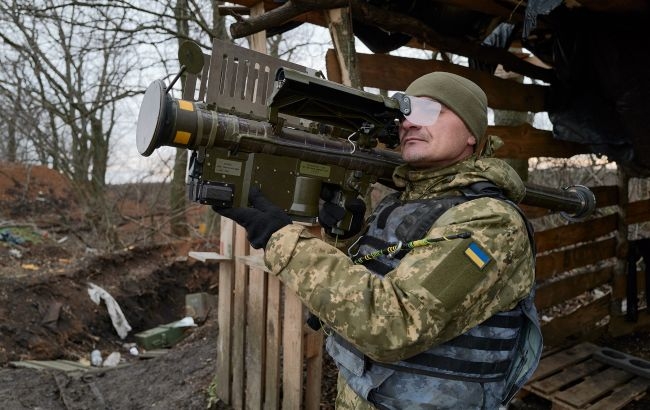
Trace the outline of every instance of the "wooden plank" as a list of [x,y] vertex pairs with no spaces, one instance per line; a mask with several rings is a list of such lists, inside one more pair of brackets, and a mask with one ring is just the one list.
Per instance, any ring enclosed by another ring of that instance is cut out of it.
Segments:
[[268,275],[267,292],[266,348],[266,362],[264,382],[265,388],[264,405],[264,409],[271,410],[277,410],[280,406],[280,366],[282,325],[281,318],[282,314],[281,295],[281,283],[275,275]]
[[585,292],[607,283],[611,281],[613,276],[613,267],[609,266],[599,270],[586,272],[578,274],[547,284],[543,284],[536,290],[535,301],[536,307],[541,310],[556,304],[564,302]]
[[549,251],[553,249],[564,247],[582,242],[592,241],[599,237],[609,234],[617,229],[617,217],[614,213],[606,216],[568,225],[558,227],[535,233],[535,239],[538,253]]
[[639,201],[629,203],[626,208],[626,212],[625,221],[626,224],[633,224],[645,222],[650,221],[650,199]]
[[576,382],[596,371],[606,366],[604,364],[592,359],[588,359],[583,362],[572,365],[569,367],[563,368],[560,372],[531,384],[530,388],[532,392],[539,393],[543,397],[548,398],[563,387]]
[[[231,403],[231,360],[233,305],[234,264],[232,260],[219,263],[219,282],[218,295],[217,318],[219,329],[217,337],[216,380],[216,394],[226,405]],[[234,222],[228,218],[220,217],[220,254],[232,257],[233,253],[234,227]]]
[[562,351],[542,359],[529,382],[530,383],[543,378],[560,371],[564,368],[573,364],[578,363],[583,361],[593,354],[599,347],[591,343],[585,342]]
[[316,410],[320,409],[321,399],[321,383],[323,371],[323,331],[316,332],[306,326],[305,345],[306,375],[305,386],[305,410]]
[[637,400],[643,396],[650,385],[650,380],[639,377],[638,376],[621,387],[617,389],[611,394],[593,405],[588,407],[587,410],[614,410],[621,409],[634,400]]
[[[262,269],[249,267],[249,282],[246,315],[246,382],[246,391],[245,396],[247,409],[261,409],[263,404],[263,397],[264,389],[259,388],[264,385],[265,363],[265,350],[266,340],[265,336],[266,326],[266,317],[267,275]],[[251,248],[248,252],[259,257],[264,251]]]
[[[614,300],[620,300],[626,298],[627,277],[626,273],[622,275],[617,275],[613,277],[612,296]],[[637,289],[639,293],[645,290],[646,282],[646,276],[645,272],[637,271],[636,278]]]
[[647,329],[650,325],[650,314],[646,308],[640,309],[639,310],[638,318],[636,322],[630,322],[623,316],[611,316],[609,325],[608,334],[614,337],[618,337],[632,333],[640,329]]
[[354,36],[350,29],[352,24],[351,17],[348,9],[335,8],[323,11],[332,42],[337,56],[337,65],[340,71],[341,84],[355,88],[359,88],[360,84],[356,53],[351,53],[354,49]]
[[595,327],[595,324],[608,316],[611,297],[605,296],[579,308],[569,314],[555,318],[549,322],[542,325],[542,331],[544,338],[545,345],[556,345],[562,343],[570,337],[577,338],[590,336],[595,337],[606,330],[605,326]]
[[572,142],[559,140],[554,138],[551,131],[537,129],[527,123],[516,126],[489,126],[487,132],[490,135],[495,135],[500,137],[504,141],[504,145],[495,152],[495,156],[501,158],[527,159],[533,157],[543,157],[566,158],[579,154],[589,153],[588,149],[584,145]]
[[538,282],[549,278],[558,273],[563,272],[580,267],[596,263],[606,259],[616,257],[616,248],[617,242],[615,238],[611,238],[602,241],[594,242],[578,246],[572,249],[550,253],[546,255],[538,256],[536,260],[536,278]]
[[289,410],[300,409],[302,404],[302,397],[303,377],[302,370],[304,349],[303,342],[303,335],[302,331],[304,320],[302,303],[295,293],[288,291],[285,294],[283,333],[283,364],[282,368],[283,380],[283,387],[282,410]]
[[[232,408],[243,409],[245,404],[244,389],[245,367],[244,359],[246,338],[246,302],[248,282],[248,266],[239,260],[235,260],[235,267],[234,284],[233,299],[234,297],[233,308],[232,345],[231,353],[232,361]],[[247,255],[249,247],[246,238],[246,230],[238,224],[235,229],[234,255]]]
[[[249,43],[252,50],[266,54],[267,54],[266,31],[262,30],[264,31],[259,31],[254,34],[249,35],[248,38]],[[263,1],[259,1],[250,7],[250,18],[256,18],[262,16],[265,12],[265,6]]]
[[[78,362],[66,360],[23,360],[21,361],[13,361],[8,363],[13,367],[18,368],[26,368],[38,370],[56,370],[66,372],[76,372],[99,371],[106,371],[108,368],[101,368],[91,367],[88,365],[84,365]],[[126,365],[118,366],[119,367],[123,367]]]
[[[400,91],[406,89],[411,82],[422,75],[435,71],[445,71],[460,75],[475,82],[484,90],[488,97],[489,107],[497,109],[540,112],[545,110],[545,100],[548,87],[539,85],[524,84],[496,77],[488,73],[473,70],[463,66],[438,60],[426,60],[414,58],[394,56],[387,54],[368,54],[358,53],[357,58],[362,86],[387,90]],[[335,51],[330,49],[326,55],[328,78],[333,79],[329,74],[336,71],[336,58],[331,56]]]
[[602,207],[618,205],[618,186],[597,186],[590,188],[595,195],[596,199],[597,208],[602,208]]
[[555,399],[562,401],[580,409],[598,398],[604,395],[604,393],[632,379],[635,376],[623,370],[616,368],[609,368],[599,373],[594,374],[586,379],[581,383],[570,388],[555,395]]

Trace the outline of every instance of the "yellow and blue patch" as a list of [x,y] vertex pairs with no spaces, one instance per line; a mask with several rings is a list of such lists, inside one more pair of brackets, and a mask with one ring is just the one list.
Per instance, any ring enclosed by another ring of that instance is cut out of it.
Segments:
[[468,256],[471,261],[480,269],[482,269],[490,262],[491,258],[487,253],[474,242],[471,242],[467,248],[464,252],[466,256]]

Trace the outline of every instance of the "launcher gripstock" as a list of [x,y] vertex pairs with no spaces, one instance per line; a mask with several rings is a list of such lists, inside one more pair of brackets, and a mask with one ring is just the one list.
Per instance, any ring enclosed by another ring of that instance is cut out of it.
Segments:
[[[215,39],[212,56],[204,55],[196,43],[186,42],[179,49],[181,71],[168,87],[159,79],[147,87],[139,113],[136,136],[137,147],[141,155],[148,156],[161,146],[181,147],[191,151],[188,172],[188,194],[192,201],[222,207],[247,207],[249,189],[255,185],[274,203],[281,207],[295,220],[313,223],[317,221],[321,187],[327,183],[341,192],[337,200],[342,206],[347,199],[363,194],[374,181],[392,185],[393,168],[402,163],[400,155],[389,149],[377,148],[378,141],[388,148],[398,145],[398,119],[409,110],[408,99],[385,97],[341,85],[321,78],[313,70]],[[565,212],[572,218],[584,218],[594,210],[595,202],[592,192],[582,186],[564,190],[546,188],[527,191],[527,203]],[[173,98],[168,91],[184,71],[187,75],[182,99]],[[347,231],[352,218],[348,215],[337,227],[340,233]]]

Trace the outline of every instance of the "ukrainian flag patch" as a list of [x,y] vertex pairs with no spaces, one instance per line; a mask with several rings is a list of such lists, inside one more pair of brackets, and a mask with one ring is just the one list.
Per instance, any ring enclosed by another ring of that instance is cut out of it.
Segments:
[[464,252],[466,256],[468,256],[471,261],[480,269],[482,269],[490,262],[491,258],[489,255],[474,242],[471,242],[467,248]]

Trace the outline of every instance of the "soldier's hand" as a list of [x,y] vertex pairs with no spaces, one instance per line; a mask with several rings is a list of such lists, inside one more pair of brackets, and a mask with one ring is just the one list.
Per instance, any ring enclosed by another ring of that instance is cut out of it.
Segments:
[[[346,239],[354,236],[359,233],[363,226],[366,209],[365,203],[360,198],[354,198],[346,200],[343,207],[339,204],[338,198],[340,198],[340,191],[334,190],[324,185],[321,191],[322,204],[319,210],[319,222],[328,236],[337,236],[342,239]],[[347,227],[343,230],[338,224],[347,217],[351,218]]]
[[261,192],[258,188],[251,188],[249,195],[249,203],[253,206],[250,208],[221,208],[213,206],[213,210],[221,215],[231,219],[246,229],[248,241],[255,249],[265,248],[272,234],[283,227],[292,223],[290,217],[281,209],[268,200]]

